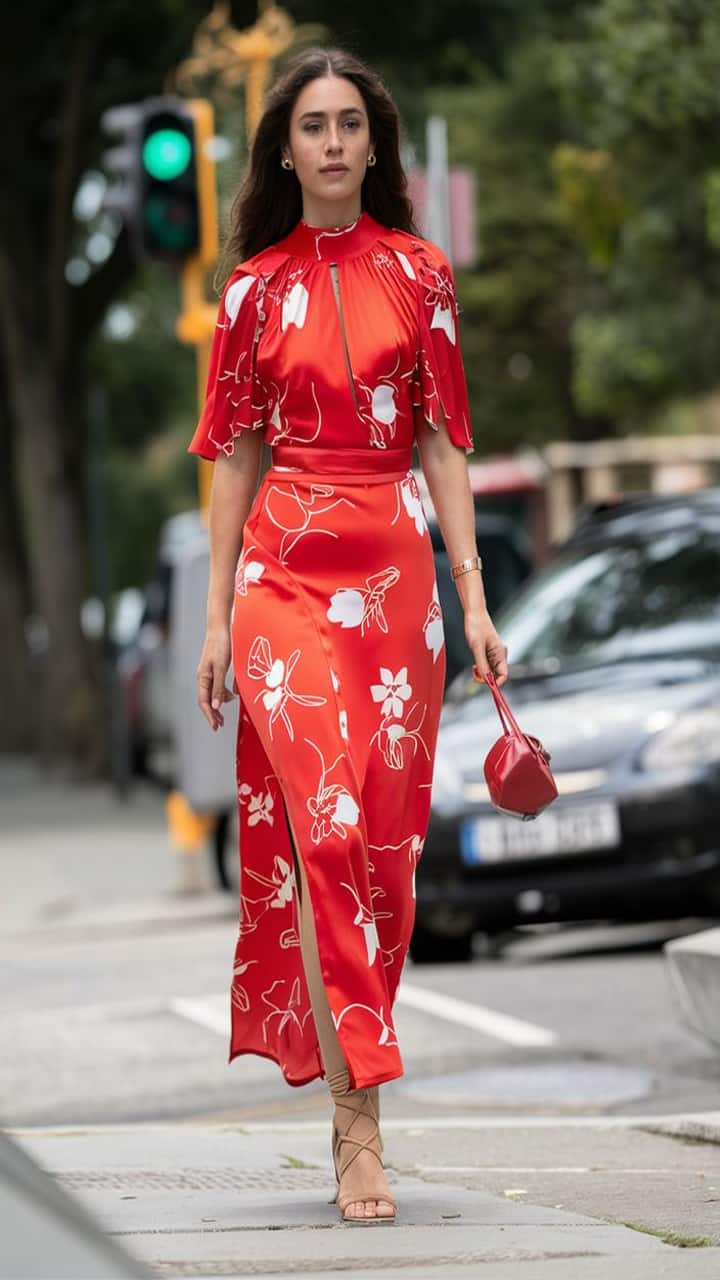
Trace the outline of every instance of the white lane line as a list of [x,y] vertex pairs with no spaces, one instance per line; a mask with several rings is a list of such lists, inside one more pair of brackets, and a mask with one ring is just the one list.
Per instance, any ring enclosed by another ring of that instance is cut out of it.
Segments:
[[172,1012],[220,1035],[226,1038],[230,1033],[229,997],[224,995],[201,998],[191,998],[175,997],[170,1000],[170,1008]]
[[[468,1027],[510,1044],[523,1047],[547,1047],[557,1043],[558,1036],[551,1030],[481,1006],[441,993],[401,981],[397,996],[399,1003],[438,1018]],[[170,1001],[170,1010],[176,1014],[224,1037],[230,1034],[229,996],[214,994],[203,998],[174,997]]]
[[[559,1173],[586,1174],[594,1171],[590,1167],[578,1166],[560,1166],[556,1167],[534,1166],[435,1165],[413,1164],[412,1168],[417,1171],[431,1173],[475,1174],[498,1173],[528,1174],[541,1173]],[[622,1172],[636,1172],[634,1171],[622,1170]],[[663,1171],[652,1170],[653,1173]],[[613,1174],[619,1170],[613,1169]]]
[[541,1047],[557,1044],[557,1034],[548,1029],[484,1007],[470,1003],[442,993],[401,982],[398,991],[397,999],[400,1003],[451,1022],[466,1026],[514,1045],[528,1047],[532,1046]]
[[584,1174],[661,1175],[677,1177],[677,1168],[652,1167],[628,1168],[617,1166],[592,1167],[576,1166],[486,1166],[478,1164],[474,1165],[439,1165],[413,1164],[412,1169],[425,1173],[484,1174],[488,1173],[517,1174]]
[[[650,1117],[646,1114],[636,1115],[535,1115],[524,1112],[520,1115],[512,1114],[475,1116],[468,1114],[429,1117],[424,1113],[417,1117],[394,1118],[390,1115],[383,1119],[383,1129],[418,1137],[428,1130],[466,1130],[471,1131],[529,1129],[639,1130],[646,1133],[649,1119],[661,1122],[704,1122],[718,1113],[671,1114]],[[87,1135],[144,1132],[175,1132],[178,1122],[131,1121],[101,1124],[54,1126],[7,1127],[4,1132],[21,1137]],[[252,1122],[243,1118],[235,1122],[195,1120],[186,1122],[188,1128],[194,1126],[212,1133],[228,1133],[241,1130],[248,1133],[325,1134],[327,1121],[324,1115],[320,1120]]]

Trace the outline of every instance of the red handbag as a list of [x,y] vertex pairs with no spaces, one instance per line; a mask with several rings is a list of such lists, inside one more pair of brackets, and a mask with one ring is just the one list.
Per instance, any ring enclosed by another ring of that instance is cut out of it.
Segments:
[[484,773],[492,804],[503,813],[526,820],[533,819],[557,798],[558,792],[549,764],[550,757],[538,739],[522,732],[497,684],[494,674],[488,673],[484,678],[492,694],[504,732],[491,748],[484,762]]

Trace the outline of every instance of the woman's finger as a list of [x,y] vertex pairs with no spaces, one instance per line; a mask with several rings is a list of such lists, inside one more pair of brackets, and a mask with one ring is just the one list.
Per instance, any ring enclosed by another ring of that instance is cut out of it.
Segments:
[[474,657],[473,676],[477,682],[482,682],[487,674],[491,672],[495,675],[498,684],[504,683],[508,677],[507,656],[507,648],[503,644],[495,631],[492,629],[479,637],[473,636],[470,645]]
[[503,684],[507,679],[508,674],[507,657],[507,649],[496,637],[495,641],[488,644],[488,656],[491,668],[496,678],[498,685]]
[[213,681],[213,672],[212,667],[203,667],[198,670],[198,705],[213,731],[218,727],[218,717],[211,704]]

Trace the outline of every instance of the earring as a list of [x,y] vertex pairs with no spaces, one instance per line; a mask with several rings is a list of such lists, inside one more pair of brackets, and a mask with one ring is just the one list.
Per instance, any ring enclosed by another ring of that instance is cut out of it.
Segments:
[[286,170],[291,170],[294,168],[293,163],[289,158],[284,157],[281,161],[282,167]]
[[368,157],[367,164],[370,168],[376,164],[376,157],[374,153],[371,153]]

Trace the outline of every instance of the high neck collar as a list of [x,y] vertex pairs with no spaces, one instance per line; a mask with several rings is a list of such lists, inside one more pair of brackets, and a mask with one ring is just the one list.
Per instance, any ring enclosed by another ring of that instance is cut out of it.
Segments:
[[277,245],[293,255],[319,261],[333,262],[358,255],[368,250],[380,235],[383,229],[364,209],[356,219],[337,227],[317,227],[300,220],[289,234]]

